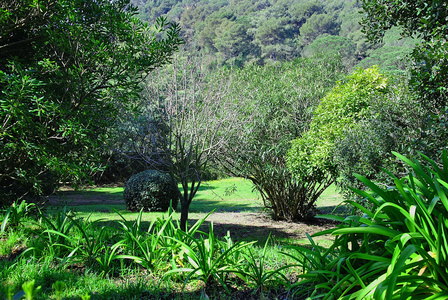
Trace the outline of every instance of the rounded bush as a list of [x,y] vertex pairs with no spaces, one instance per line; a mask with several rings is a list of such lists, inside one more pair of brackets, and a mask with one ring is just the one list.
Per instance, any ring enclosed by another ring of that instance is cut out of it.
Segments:
[[168,210],[171,200],[173,208],[176,208],[178,203],[178,189],[176,185],[168,174],[154,170],[147,170],[134,175],[126,182],[124,193],[124,199],[128,210],[135,211],[139,211],[142,209],[145,211],[164,211]]

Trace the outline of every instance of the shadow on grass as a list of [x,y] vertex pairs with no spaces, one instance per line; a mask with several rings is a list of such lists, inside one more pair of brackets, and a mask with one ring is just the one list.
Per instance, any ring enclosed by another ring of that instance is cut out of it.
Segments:
[[52,196],[63,200],[69,200],[74,198],[95,199],[99,199],[97,198],[104,199],[112,200],[114,201],[123,200],[123,189],[117,188],[112,191],[108,191],[106,192],[102,190],[89,190],[67,191],[58,191]]
[[[215,212],[243,212],[241,211],[250,212],[258,212],[264,208],[261,206],[254,206],[253,204],[241,203],[241,201],[237,201],[217,200],[216,201],[210,200],[196,199],[191,203],[189,213],[207,213],[211,211],[215,210]],[[180,203],[178,208],[180,209]]]
[[329,215],[340,216],[344,217],[349,215],[353,213],[352,212],[353,208],[345,204],[343,205],[323,206],[321,206],[317,207],[318,213],[318,214],[325,215]]
[[[283,245],[294,245],[306,241],[306,233],[311,235],[317,232],[327,229],[336,225],[337,223],[315,218],[307,223],[295,223],[300,225],[293,232],[286,226],[275,226],[277,223],[271,223],[262,224],[263,221],[260,217],[260,223],[254,224],[220,223],[206,219],[198,230],[208,235],[211,222],[213,222],[213,231],[215,236],[221,240],[229,233],[233,241],[246,241],[248,242],[255,241],[258,246],[263,247],[270,234],[273,242]],[[119,229],[123,227],[116,221],[100,220],[95,225],[99,227],[105,226]],[[147,232],[151,223],[150,221],[141,221],[141,232]],[[188,227],[191,228],[199,219],[191,218],[188,221]],[[132,225],[135,220],[127,220]],[[177,219],[173,222],[177,225]]]
[[[32,268],[40,268],[42,271],[36,272],[29,276],[24,276],[19,280],[18,285],[13,288],[16,293],[21,290],[20,286],[22,281],[35,280],[35,287],[40,286],[41,288],[37,295],[37,299],[53,299],[54,293],[53,284],[57,281],[62,281],[66,286],[61,290],[68,295],[64,295],[63,299],[68,300],[79,300],[82,296],[89,295],[91,300],[98,299],[186,299],[220,299],[251,300],[260,299],[260,296],[265,299],[279,299],[280,295],[286,291],[279,286],[274,286],[272,290],[264,291],[264,295],[261,295],[236,279],[232,279],[229,285],[230,293],[228,295],[222,286],[215,284],[205,288],[202,283],[194,282],[189,282],[186,286],[184,283],[184,276],[182,275],[178,278],[168,278],[166,282],[158,275],[152,275],[142,270],[135,273],[128,274],[123,277],[116,275],[118,277],[103,277],[94,270],[80,269],[80,270],[68,268],[64,269],[51,267],[46,262],[42,265],[33,265]],[[19,268],[23,271],[28,268],[19,263]],[[7,297],[0,289],[0,296],[2,299]],[[11,267],[14,262],[9,262],[5,267]]]
[[[189,212],[192,213],[207,213],[214,210],[217,212],[258,212],[264,208],[260,205],[254,205],[254,204],[236,200],[233,201],[229,200],[215,200],[195,199],[191,204]],[[82,200],[77,200],[68,198],[61,198],[57,201],[53,200],[50,203],[49,208],[56,209],[59,207],[67,206],[74,210],[81,212],[112,212],[114,208],[119,211],[127,210],[123,199],[122,203],[116,201],[113,203],[102,202],[100,203],[91,201],[90,203],[88,199]],[[180,213],[180,202],[176,210]],[[127,211],[122,213],[127,214]],[[134,212],[129,212],[130,213],[136,213]]]
[[[107,198],[115,201],[119,200],[123,200],[123,192],[124,188],[120,187],[116,187],[112,188],[96,188],[79,190],[58,191],[53,195],[62,199],[76,197],[82,197],[87,199],[92,198],[92,199],[99,198]],[[202,193],[200,192],[204,192],[216,189],[216,187],[209,185],[201,185],[198,190],[196,197],[201,197]],[[216,197],[221,198],[221,196],[215,193],[214,194]]]

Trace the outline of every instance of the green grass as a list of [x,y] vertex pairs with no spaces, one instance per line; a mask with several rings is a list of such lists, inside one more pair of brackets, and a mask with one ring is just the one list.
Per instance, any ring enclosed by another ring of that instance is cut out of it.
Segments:
[[251,181],[240,178],[228,178],[226,179],[204,182],[199,189],[190,207],[190,212],[209,212],[215,208],[215,212],[236,212],[259,211],[262,207],[262,201],[258,192],[254,191]]
[[[258,192],[253,190],[253,186],[251,181],[240,178],[227,178],[219,180],[203,182],[190,206],[189,220],[197,220],[203,218],[208,213],[214,210],[214,212],[263,212],[263,204],[260,196]],[[123,187],[98,187],[75,191],[67,191],[59,192],[59,196],[70,204],[70,196],[81,196],[85,199],[94,199],[100,197],[107,199],[118,201],[123,200],[123,204],[107,204],[109,205],[88,204],[73,206],[69,207],[77,212],[78,217],[88,218],[92,221],[102,219],[105,223],[122,220],[115,211],[116,210],[126,218],[132,220],[137,218],[138,213],[126,210],[123,198]],[[336,186],[332,184],[320,197],[317,202],[317,206],[323,214],[339,213],[341,214],[345,213],[345,208],[337,206],[344,200],[338,192]],[[154,219],[167,215],[164,213],[153,212],[143,214],[142,220],[147,227]],[[293,240],[279,237],[275,239],[281,244],[287,245],[292,244],[309,244],[308,239]],[[320,246],[331,245],[331,240],[327,237],[319,237],[317,240]],[[262,245],[266,238],[268,233],[263,236],[257,236],[251,237],[255,240],[260,240],[257,244]],[[180,213],[174,213],[174,219],[180,219]]]
[[[203,182],[198,191],[190,207],[190,217],[195,218],[199,218],[213,210],[216,212],[258,212],[263,210],[263,204],[260,196],[258,192],[253,190],[253,186],[250,181],[240,178],[228,178],[226,179]],[[101,197],[116,201],[123,200],[123,187],[98,187],[84,190],[74,191],[63,191],[58,193],[62,203],[66,203],[70,205],[71,196],[82,196],[85,200]],[[137,213],[127,211],[124,204],[107,204],[109,205],[87,204],[74,206],[73,209],[80,213],[84,217],[92,214],[91,219],[108,218],[115,218],[114,208],[122,214],[131,217],[136,217]],[[317,202],[317,207],[329,212],[334,209],[343,201],[342,197],[337,191],[335,185],[332,185],[323,193]],[[161,213],[150,213],[152,217],[144,221],[149,221],[162,215]]]
[[[64,292],[63,299],[80,299],[81,294],[91,294],[93,299],[139,299],[145,295],[152,298],[163,299],[200,299],[202,287],[196,283],[190,283],[186,286],[181,281],[162,280],[160,276],[149,274],[133,268],[117,277],[104,277],[89,268],[75,269],[77,268],[66,269],[59,267],[52,261],[45,261],[21,260],[17,261],[0,259],[0,281],[18,291],[24,281],[36,279],[36,286],[42,285],[41,299],[53,298],[52,284],[57,281],[63,281],[67,287]],[[253,191],[251,182],[240,178],[229,178],[223,180],[204,182],[191,205],[189,218],[193,220],[201,218],[214,209],[218,212],[259,212],[263,210],[262,203],[258,193]],[[120,204],[107,204],[109,200],[117,202],[122,200],[123,188],[117,187],[103,187],[74,191],[60,191],[61,205],[48,209],[47,213],[51,214],[62,209],[64,202],[77,213],[77,217],[88,218],[92,221],[103,219],[98,225],[110,224],[121,219],[114,209],[118,211],[128,220],[135,220],[138,214],[126,211],[124,203]],[[274,238],[269,242],[266,254],[265,268],[270,269],[275,269],[295,262],[280,254],[281,251],[289,252],[284,246],[296,244],[307,244],[308,240],[296,240],[285,238]],[[341,196],[336,192],[335,187],[330,187],[318,201],[318,206],[327,209],[334,209],[342,200]],[[0,249],[4,256],[17,244],[25,246],[27,238],[17,233],[3,240],[5,244]],[[80,197],[85,200],[102,198],[106,204],[89,204],[70,206],[70,197]],[[251,236],[250,240],[259,240],[251,247],[255,252],[261,252],[269,232],[261,236]],[[142,226],[148,225],[153,220],[167,213],[143,213]],[[210,295],[212,299],[229,299],[222,290],[216,290]],[[254,294],[239,296],[239,299],[257,299],[256,290]],[[173,218],[180,218],[177,212]],[[325,240],[319,243],[325,247]],[[266,293],[276,293],[269,289]],[[290,272],[300,272],[296,270]]]
[[[190,218],[194,219],[198,219],[203,217],[212,210],[216,212],[257,212],[263,209],[262,202],[258,193],[253,190],[251,182],[240,178],[228,178],[220,180],[204,182],[200,187],[190,207]],[[103,205],[95,204],[71,205],[71,199],[75,196],[82,196],[82,200],[95,199],[99,197],[113,201],[118,201],[123,200],[123,187],[99,187],[76,191],[62,191],[58,192],[61,204],[69,204],[70,208],[77,212],[80,217],[90,217],[91,220],[103,219],[112,220],[119,220],[119,217],[114,210],[118,211],[129,219],[137,218],[137,213],[133,212],[127,211],[124,204],[113,204]],[[158,217],[162,217],[163,213],[145,213],[143,221],[149,222]],[[176,213],[174,218],[180,218],[180,214]]]

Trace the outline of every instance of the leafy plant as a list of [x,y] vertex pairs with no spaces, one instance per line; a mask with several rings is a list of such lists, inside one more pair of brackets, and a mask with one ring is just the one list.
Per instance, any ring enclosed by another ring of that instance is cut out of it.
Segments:
[[11,205],[7,210],[0,228],[0,233],[2,234],[6,232],[7,227],[16,227],[20,225],[29,214],[32,209],[36,207],[34,203],[27,203],[26,200],[22,200],[19,205],[19,201],[14,201]]
[[62,293],[66,286],[66,284],[62,281],[56,281],[56,282],[52,284],[52,287],[55,292],[55,296],[56,300],[62,300]]
[[[182,43],[179,33],[180,29],[177,24],[168,22],[164,17],[158,18],[152,28],[135,17],[137,10],[128,0],[112,2],[101,0],[88,4],[83,0],[64,0],[38,3],[33,0],[1,2],[0,28],[2,32],[9,32],[12,36],[0,35],[0,64],[3,68],[0,72],[0,117],[2,125],[0,161],[0,205],[9,204],[9,200],[20,197],[41,195],[49,183],[57,183],[61,180],[73,182],[88,177],[89,173],[98,171],[102,148],[97,146],[106,140],[107,133],[114,123],[111,119],[118,114],[120,104],[126,105],[134,100],[141,90],[141,83],[152,70],[170,61],[172,55]],[[65,97],[59,94],[63,88]]]
[[41,257],[45,255],[58,259],[61,261],[65,261],[71,257],[77,250],[77,246],[71,244],[72,237],[69,235],[74,225],[70,216],[73,212],[67,211],[67,207],[64,207],[63,210],[58,212],[55,218],[47,217],[44,213],[40,212],[39,230],[33,230],[33,233],[39,237],[34,242],[32,247],[28,248],[22,255],[23,255],[31,251],[33,252],[34,257]]
[[[175,268],[164,275],[166,276],[175,273],[189,273],[185,281],[187,281],[193,278],[204,282],[207,287],[214,281],[218,282],[228,291],[225,275],[235,270],[242,260],[235,262],[232,259],[237,252],[253,243],[246,243],[242,242],[232,243],[225,243],[218,240],[215,236],[213,230],[213,223],[211,222],[209,226],[209,230],[208,234],[201,234],[198,239],[186,232],[178,231],[184,236],[183,241],[178,241],[186,259],[192,267]],[[233,261],[233,265],[228,263]],[[192,243],[185,242],[185,240]]]
[[178,230],[173,223],[172,218],[173,214],[170,207],[168,219],[163,219],[159,218],[151,222],[147,231],[143,233],[141,226],[141,222],[143,210],[139,213],[136,220],[132,223],[126,220],[121,214],[117,212],[123,220],[119,222],[122,226],[121,230],[124,234],[124,238],[119,243],[124,246],[124,250],[129,252],[129,254],[118,255],[116,258],[132,260],[151,271],[155,271],[159,268],[168,263],[170,259],[170,254],[176,246],[176,243],[167,242],[167,237],[171,238],[175,237]]
[[78,230],[81,235],[80,237],[72,236],[68,237],[60,233],[55,232],[63,237],[73,245],[77,245],[78,246],[72,250],[74,251],[78,250],[77,253],[77,258],[83,262],[88,265],[92,265],[102,254],[106,247],[107,237],[107,232],[108,228],[103,226],[99,229],[96,224],[102,220],[100,219],[93,221],[86,220],[86,221],[79,219],[77,220],[72,217],[69,217],[72,223]]
[[244,263],[237,265],[237,269],[235,273],[238,277],[245,281],[245,282],[254,284],[257,290],[263,290],[266,285],[270,283],[277,285],[283,284],[288,282],[288,280],[282,272],[285,269],[292,267],[292,265],[288,265],[277,269],[268,270],[266,265],[265,265],[267,257],[266,258],[268,244],[270,240],[270,234],[260,254],[251,247],[244,248],[246,251],[241,252],[244,259]]
[[228,145],[219,159],[226,171],[233,175],[249,179],[260,194],[264,205],[272,214],[273,218],[291,221],[298,221],[312,217],[316,201],[321,193],[333,182],[333,178],[324,172],[304,172],[300,178],[294,176],[288,167],[285,157],[291,147],[291,140],[303,135],[312,121],[313,113],[321,100],[343,74],[343,69],[339,59],[333,56],[320,56],[310,59],[302,58],[286,63],[261,67],[257,66],[248,66],[240,70],[236,70],[227,76],[232,82],[231,89],[227,96],[231,113],[239,115],[238,122],[232,125],[236,129],[228,141]]
[[171,206],[176,209],[178,203],[179,197],[178,187],[169,174],[154,170],[147,170],[134,175],[126,182],[123,195],[124,197],[127,209],[134,211],[144,210],[145,211],[166,211]]
[[25,282],[22,284],[22,288],[23,290],[19,292],[14,295],[13,299],[20,299],[24,298],[27,300],[33,300],[37,294],[38,294],[41,289],[41,286],[35,287],[35,280],[32,280],[30,281]]
[[[404,162],[411,170],[408,176],[400,178],[390,174],[395,184],[387,188],[383,188],[360,175],[356,175],[371,191],[354,190],[358,194],[364,196],[374,209],[369,210],[354,202],[350,202],[363,212],[364,216],[353,216],[343,219],[343,223],[337,228],[319,234],[331,232],[336,236],[337,264],[335,264],[338,276],[334,277],[323,298],[341,297],[341,299],[410,299],[445,299],[448,295],[448,244],[446,240],[448,233],[448,160],[446,152],[443,153],[441,165],[423,155],[421,161],[409,159],[397,153],[393,153]],[[316,265],[308,273],[329,274],[327,267]],[[328,277],[320,278],[320,286],[325,285]],[[316,250],[310,255],[317,257]]]

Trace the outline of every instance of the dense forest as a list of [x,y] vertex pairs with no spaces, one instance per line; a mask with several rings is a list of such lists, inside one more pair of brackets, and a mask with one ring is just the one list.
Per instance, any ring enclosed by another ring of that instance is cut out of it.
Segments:
[[403,59],[415,45],[415,40],[401,37],[397,29],[389,32],[380,43],[372,44],[367,41],[360,24],[362,16],[361,2],[353,0],[323,0],[319,1],[299,0],[280,0],[276,1],[260,0],[239,0],[229,1],[209,0],[197,1],[185,0],[181,1],[171,0],[152,1],[132,0],[133,4],[139,7],[139,17],[150,24],[154,23],[157,17],[166,16],[169,21],[177,22],[181,25],[183,37],[189,46],[214,56],[218,65],[239,66],[250,64],[268,64],[275,61],[284,61],[299,57],[309,57],[320,52],[341,54],[345,67],[351,68],[355,66],[368,67],[375,64],[388,71],[401,72],[407,67]]

